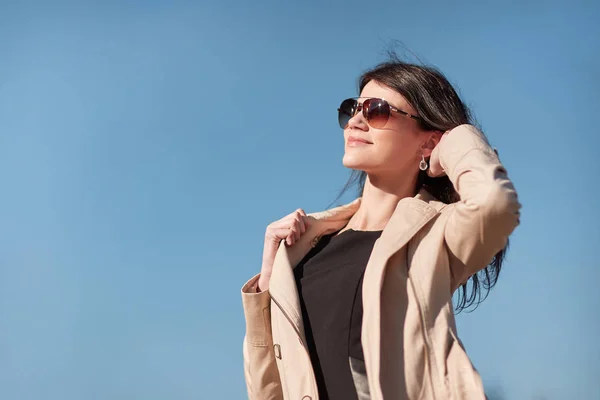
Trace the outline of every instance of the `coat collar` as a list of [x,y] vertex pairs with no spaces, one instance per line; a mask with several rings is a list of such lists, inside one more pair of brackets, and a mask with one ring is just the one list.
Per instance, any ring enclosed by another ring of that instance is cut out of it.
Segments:
[[[293,269],[316,244],[322,236],[336,232],[344,227],[360,206],[362,198],[358,198],[350,203],[327,210],[307,215],[312,219],[312,223],[307,230],[293,246],[287,247],[282,240],[275,258],[270,283],[269,291],[272,298],[293,325],[303,343],[306,343],[299,299],[294,276]],[[392,247],[403,247],[417,231],[443,208],[445,204],[436,200],[430,193],[423,189],[415,197],[402,199],[398,204],[390,221],[383,232],[382,236],[390,239],[385,241]],[[391,247],[388,251],[394,251]],[[397,219],[399,223],[394,223]]]
[[[360,197],[349,203],[325,211],[309,214],[309,216],[320,222],[326,222],[330,223],[343,221],[345,225],[358,209],[360,206],[362,198]],[[443,208],[446,204],[438,200],[425,189],[421,189],[416,196],[402,199],[397,205],[396,212],[401,203],[408,202],[422,206],[428,205],[439,211]]]

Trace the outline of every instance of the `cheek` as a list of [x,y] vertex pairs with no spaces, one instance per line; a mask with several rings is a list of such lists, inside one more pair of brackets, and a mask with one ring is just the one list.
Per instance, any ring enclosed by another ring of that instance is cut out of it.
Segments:
[[376,145],[378,153],[385,159],[392,159],[398,162],[401,162],[416,157],[416,150],[414,138],[409,134],[405,134],[397,132],[392,133],[381,137],[377,140]]

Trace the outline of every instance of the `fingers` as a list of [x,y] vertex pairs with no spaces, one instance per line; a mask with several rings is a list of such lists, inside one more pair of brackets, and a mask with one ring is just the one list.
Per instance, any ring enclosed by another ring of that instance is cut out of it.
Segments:
[[308,217],[307,217],[305,212],[301,209],[300,209],[296,211],[296,216],[295,220],[300,232],[300,234],[304,234],[305,233],[307,228],[308,228]]
[[306,231],[308,227],[308,218],[305,212],[301,209],[297,209],[294,213],[290,214],[291,219],[289,229],[289,233],[286,239],[286,244],[289,246],[295,244]]
[[439,162],[438,157],[438,147],[436,146],[433,150],[430,157],[429,163],[429,167],[427,170],[427,175],[431,177],[436,177],[438,173],[438,166]]
[[[263,254],[263,265],[261,271],[261,278],[264,276],[270,276],[276,253],[283,240],[286,246],[291,246],[309,229],[310,219],[302,209],[298,209],[285,217],[268,225],[266,230]],[[263,282],[259,283],[261,288],[268,288],[268,279],[267,283]]]
[[431,177],[438,177],[442,175],[443,175],[443,169],[442,171],[437,161],[436,163],[430,162],[430,166],[428,170],[427,171],[427,175]]
[[287,238],[290,233],[290,229],[287,227],[283,227],[279,228],[275,228],[273,229],[269,232],[272,237],[277,241],[283,240],[283,239]]
[[285,241],[286,245],[290,246],[296,243],[309,227],[310,223],[310,219],[302,209],[298,209],[280,220],[274,222],[267,227],[267,235],[275,242]]
[[439,168],[432,168],[430,167],[427,172],[427,175],[433,178],[435,178],[440,177],[445,175],[445,171],[443,169]]
[[431,177],[437,177],[444,176],[445,172],[440,162],[440,150],[442,142],[444,141],[448,134],[448,131],[441,136],[440,140],[433,150],[430,157],[429,163],[429,167],[426,173]]

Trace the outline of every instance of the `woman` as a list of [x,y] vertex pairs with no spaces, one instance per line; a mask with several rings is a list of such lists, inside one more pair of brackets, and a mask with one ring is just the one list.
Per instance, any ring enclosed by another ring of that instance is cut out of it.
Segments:
[[[342,164],[360,173],[362,196],[348,205],[309,215],[300,209],[267,227],[261,273],[248,281],[241,290],[247,327],[244,342],[245,376],[250,399],[485,399],[482,383],[457,336],[452,305],[452,294],[462,285],[460,308],[471,304],[479,296],[480,280],[488,290],[496,281],[508,237],[518,224],[520,206],[511,180],[482,133],[470,123],[470,113],[444,76],[435,70],[394,60],[366,72],[360,79],[360,97],[343,101],[339,110],[339,122],[344,131],[345,151]],[[467,297],[467,280],[473,281],[471,296]]]

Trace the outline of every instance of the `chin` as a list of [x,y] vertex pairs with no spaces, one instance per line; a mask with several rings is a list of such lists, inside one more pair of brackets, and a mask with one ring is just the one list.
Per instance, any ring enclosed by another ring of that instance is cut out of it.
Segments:
[[367,164],[362,160],[357,157],[355,157],[346,155],[343,157],[342,164],[347,168],[348,168],[356,170],[364,170],[367,166]]

